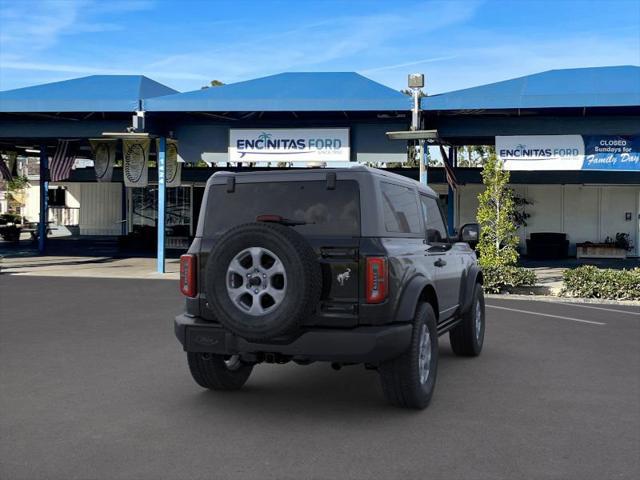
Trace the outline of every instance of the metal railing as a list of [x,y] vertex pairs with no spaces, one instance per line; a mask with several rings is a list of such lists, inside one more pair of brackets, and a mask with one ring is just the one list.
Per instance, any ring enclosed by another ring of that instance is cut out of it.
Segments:
[[56,225],[73,226],[77,226],[79,223],[79,208],[71,207],[49,207],[49,221],[54,223]]

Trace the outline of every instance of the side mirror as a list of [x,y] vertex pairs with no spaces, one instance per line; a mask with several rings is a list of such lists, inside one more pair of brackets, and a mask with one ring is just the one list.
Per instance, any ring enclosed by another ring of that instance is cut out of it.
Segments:
[[476,223],[470,223],[462,226],[459,230],[459,236],[458,234],[459,241],[468,243],[472,245],[476,245],[479,240],[480,226]]

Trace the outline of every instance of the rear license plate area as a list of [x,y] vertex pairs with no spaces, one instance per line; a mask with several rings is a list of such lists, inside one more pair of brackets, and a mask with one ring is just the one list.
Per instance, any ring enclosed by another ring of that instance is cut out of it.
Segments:
[[223,329],[217,328],[188,327],[186,334],[186,351],[195,352],[226,353],[226,333]]

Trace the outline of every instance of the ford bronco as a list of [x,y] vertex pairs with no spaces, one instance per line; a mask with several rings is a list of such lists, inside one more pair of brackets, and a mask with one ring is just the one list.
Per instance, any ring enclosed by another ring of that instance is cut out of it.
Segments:
[[469,243],[478,239],[478,225],[469,223],[461,228],[456,240],[449,237],[435,191],[407,178],[365,166],[342,169],[307,169],[242,173],[218,172],[207,181],[195,239],[180,263],[180,288],[186,299],[186,311],[175,319],[175,333],[186,352],[190,371],[198,385],[218,391],[242,388],[255,365],[264,362],[272,363],[329,361],[337,369],[344,365],[362,364],[379,372],[384,393],[390,404],[410,408],[424,408],[429,404],[435,385],[438,361],[438,337],[448,332],[452,349],[459,356],[479,356],[485,335],[485,320],[482,273]]

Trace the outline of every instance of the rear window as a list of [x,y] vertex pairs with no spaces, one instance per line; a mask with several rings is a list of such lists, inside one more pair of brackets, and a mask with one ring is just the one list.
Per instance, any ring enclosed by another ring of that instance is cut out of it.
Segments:
[[386,231],[396,233],[420,233],[421,231],[417,198],[415,192],[410,188],[385,182],[382,182],[381,185],[384,221]]
[[278,215],[287,219],[307,223],[291,227],[303,235],[360,236],[360,208],[358,183],[353,180],[338,180],[334,190],[328,190],[326,181],[313,181],[254,183],[236,183],[235,192],[227,192],[227,185],[215,185],[211,187],[208,198],[204,229],[205,236],[220,235],[233,226],[245,223],[254,222],[259,215]]

